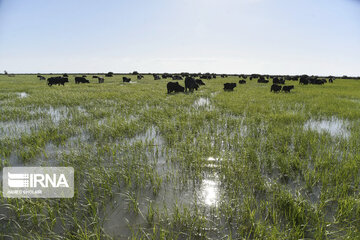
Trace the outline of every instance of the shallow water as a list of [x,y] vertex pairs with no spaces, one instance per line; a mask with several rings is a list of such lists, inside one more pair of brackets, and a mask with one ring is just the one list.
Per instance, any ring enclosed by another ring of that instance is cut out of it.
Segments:
[[215,206],[218,204],[220,197],[220,182],[216,175],[214,175],[210,177],[206,177],[202,182],[199,191],[200,189],[200,198],[201,202],[207,206]]
[[33,131],[35,131],[42,128],[43,127],[40,121],[36,120],[31,120],[33,121],[12,121],[0,122],[0,139],[7,137],[15,138],[19,138],[22,134],[29,134]]
[[45,112],[49,115],[50,115],[52,121],[56,124],[58,124],[61,120],[69,118],[68,113],[69,112],[67,108],[65,107],[56,108],[50,107],[50,108],[45,110]]
[[20,98],[24,98],[28,97],[28,94],[25,92],[19,92],[21,93],[17,93],[19,97]]
[[309,119],[304,125],[304,129],[309,130],[309,129],[321,133],[326,132],[330,134],[330,135],[334,137],[341,136],[347,138],[350,136],[350,132],[347,128],[348,124],[348,122],[337,118],[335,117],[330,118],[332,119],[320,120]]
[[209,98],[200,97],[200,98],[196,100],[193,104],[193,107],[196,109],[213,110],[214,108]]

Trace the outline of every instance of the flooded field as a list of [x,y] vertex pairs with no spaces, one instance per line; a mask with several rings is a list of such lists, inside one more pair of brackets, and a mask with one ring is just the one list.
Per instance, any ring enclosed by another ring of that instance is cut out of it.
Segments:
[[[259,85],[255,79],[228,92],[222,90],[224,82],[238,82],[238,77],[219,78],[204,81],[206,85],[192,93],[166,94],[167,79],[155,81],[150,74],[139,80],[129,75],[133,84],[123,84],[121,74],[105,80],[104,85],[92,80],[90,84],[74,84],[74,76],[70,75],[68,85],[49,87],[33,75],[25,75],[10,79],[0,75],[0,167],[13,166],[72,166],[75,170],[75,196],[71,199],[11,199],[0,197],[0,238],[19,239],[312,239],[352,239],[360,233],[360,147],[360,111],[357,103],[360,99],[360,82],[354,80],[336,79],[333,85],[309,86],[296,85],[291,93],[270,93],[270,85]],[[332,96],[341,95],[341,99]]]

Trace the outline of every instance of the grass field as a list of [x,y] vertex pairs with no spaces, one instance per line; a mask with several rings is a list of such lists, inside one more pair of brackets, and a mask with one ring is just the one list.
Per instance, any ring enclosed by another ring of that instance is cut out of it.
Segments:
[[237,87],[233,92],[223,92],[224,82],[239,82],[239,77],[218,78],[204,81],[206,85],[191,94],[166,94],[167,80],[154,81],[149,74],[142,81],[130,76],[135,83],[122,83],[122,75],[106,78],[103,85],[89,77],[91,84],[75,84],[72,74],[67,85],[48,87],[45,81],[39,81],[35,75],[19,75],[12,77],[0,75],[0,170],[7,166],[72,166],[75,170],[75,196],[71,199],[18,199],[0,198],[0,238],[29,239],[257,239],[360,239],[360,80],[336,79],[333,84],[300,86],[297,82],[288,82],[296,86],[291,93],[270,93],[270,84],[258,84],[255,79]]

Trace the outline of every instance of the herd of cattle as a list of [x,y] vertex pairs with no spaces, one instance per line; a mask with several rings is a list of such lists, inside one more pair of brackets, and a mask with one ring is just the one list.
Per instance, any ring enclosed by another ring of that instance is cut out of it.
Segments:
[[[328,81],[324,78],[320,78],[316,76],[309,76],[305,75],[299,76],[268,76],[252,74],[248,79],[252,80],[256,78],[258,83],[269,83],[272,77],[272,84],[269,91],[276,93],[281,91],[288,93],[293,89],[294,89],[294,85],[280,86],[284,85],[286,80],[291,81],[299,81],[299,84],[305,84],[303,85],[311,84],[315,84],[320,85],[324,84],[328,82],[333,84],[334,77],[330,76]],[[216,74],[208,74],[204,75],[191,75],[185,76],[185,87],[183,87],[177,82],[169,82],[167,85],[167,89],[168,93],[177,92],[187,92],[187,88],[191,93],[195,89],[197,90],[200,85],[205,85],[201,79],[210,79],[216,78]],[[224,91],[233,91],[237,84],[238,83],[224,83]],[[183,80],[182,76],[163,75],[162,78],[168,78],[170,77],[174,80]],[[243,75],[238,75],[239,78],[244,78],[239,80],[238,84],[246,84],[246,80],[249,76]],[[159,80],[161,76],[153,74],[154,80]],[[220,78],[225,78],[229,76],[222,74]],[[200,79],[195,79],[195,77],[199,77]]]
[[[246,84],[247,79],[251,80],[257,79],[257,82],[261,84],[268,84],[272,79],[272,84],[270,88],[270,92],[289,92],[294,89],[294,85],[285,85],[287,81],[298,81],[300,84],[305,85],[309,84],[322,85],[328,82],[332,84],[335,78],[331,76],[327,77],[328,80],[315,76],[309,76],[305,75],[297,76],[275,76],[265,75],[254,74],[250,75],[237,75],[240,79],[238,83],[240,84]],[[191,74],[187,73],[175,74],[169,74],[165,73],[161,75],[157,74],[152,74],[154,80],[167,79],[169,78],[173,80],[185,80],[185,87],[181,86],[178,82],[167,82],[167,93],[173,93],[184,92],[197,90],[200,86],[206,84],[201,80],[204,79],[208,80],[215,79],[218,75],[222,78],[226,78],[231,75],[224,74],[220,75],[206,73],[208,74]],[[69,82],[67,73],[62,75],[63,76],[49,77],[47,81],[48,86],[57,85],[65,85],[65,83]],[[87,75],[82,75],[81,77],[77,76],[75,78],[75,84],[86,83],[90,83],[90,81],[86,79]],[[223,89],[226,91],[233,91],[237,84],[237,83],[225,83]],[[92,78],[98,79],[98,83],[104,83],[104,77],[92,76]],[[131,82],[131,78],[127,77],[123,77],[122,79],[125,84]],[[137,80],[141,80],[144,76],[140,74],[136,73]],[[36,76],[41,80],[45,80],[47,79],[39,74]],[[109,73],[104,76],[111,77],[114,75]]]

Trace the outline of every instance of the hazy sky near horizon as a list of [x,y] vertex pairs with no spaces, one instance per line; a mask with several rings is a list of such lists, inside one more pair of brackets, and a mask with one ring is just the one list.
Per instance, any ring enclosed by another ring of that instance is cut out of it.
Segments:
[[360,75],[360,0],[130,0],[30,0],[0,0],[0,71],[6,70],[13,73],[30,72],[131,72],[135,70],[142,72],[206,72],[229,73],[308,74],[331,75]]

